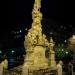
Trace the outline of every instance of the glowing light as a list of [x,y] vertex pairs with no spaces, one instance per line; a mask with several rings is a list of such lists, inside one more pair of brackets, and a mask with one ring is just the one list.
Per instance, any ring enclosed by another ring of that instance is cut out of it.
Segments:
[[1,51],[0,51],[1,54],[3,52]]
[[68,54],[68,52],[65,53]]
[[66,43],[67,41],[68,40],[63,41]]
[[22,32],[20,29],[20,34]]
[[12,52],[13,53],[14,53],[13,49]]
[[24,29],[27,30],[27,29],[28,28]]

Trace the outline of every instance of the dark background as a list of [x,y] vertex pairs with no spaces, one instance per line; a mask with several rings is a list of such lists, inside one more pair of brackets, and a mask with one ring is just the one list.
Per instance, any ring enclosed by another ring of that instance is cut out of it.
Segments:
[[[73,3],[72,1],[68,1],[64,0],[66,1],[62,0],[61,1],[59,0],[42,0],[42,8],[41,8],[43,15],[44,18],[55,18],[55,20],[59,19],[57,20],[64,22],[62,23],[72,24],[74,14],[72,13],[74,13],[73,8],[74,10]],[[9,26],[11,24],[19,24],[25,22],[27,23],[27,20],[29,22],[31,18],[31,14],[33,6],[34,0],[15,0],[15,2],[13,1],[8,1],[8,22]]]
[[[54,34],[55,32],[54,37],[57,37],[58,39],[67,37],[68,36],[69,38],[71,34],[72,35],[74,32],[75,34],[75,28],[73,23],[75,22],[73,20],[74,16],[74,6],[72,1],[58,0],[42,0],[42,6],[41,11],[43,14],[43,30],[45,34],[46,32],[46,35],[50,35],[50,31],[51,33],[53,30]],[[33,6],[34,0],[18,0],[12,1],[14,0],[8,0],[8,24],[3,26],[0,31],[0,44],[1,42],[0,46],[3,47],[1,46],[5,47],[7,46],[9,47],[15,43],[13,37],[14,36],[10,33],[13,31],[16,31],[20,29],[30,28],[32,22],[32,18],[31,14]],[[58,37],[60,33],[61,35],[61,37],[59,38]]]

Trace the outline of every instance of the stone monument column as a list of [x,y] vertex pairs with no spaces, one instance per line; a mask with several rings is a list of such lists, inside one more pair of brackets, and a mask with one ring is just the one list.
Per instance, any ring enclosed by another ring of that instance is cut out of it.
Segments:
[[[28,30],[28,33],[25,37],[24,45],[26,50],[26,54],[25,61],[23,67],[23,75],[29,75],[29,73],[27,72],[31,71],[31,72],[36,70],[45,69],[49,68],[49,67],[46,56],[45,55],[46,47],[48,43],[48,42],[45,36],[42,32],[42,27],[41,22],[42,18],[42,14],[40,10],[41,6],[41,0],[35,0],[32,12],[32,18],[33,20],[31,28]],[[33,75],[32,73],[31,75]]]

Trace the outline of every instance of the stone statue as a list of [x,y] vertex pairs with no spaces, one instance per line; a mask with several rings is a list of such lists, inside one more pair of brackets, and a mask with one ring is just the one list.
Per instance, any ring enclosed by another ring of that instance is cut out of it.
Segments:
[[50,41],[50,50],[53,50],[53,48],[55,44],[51,36]]
[[6,58],[4,61],[0,62],[0,75],[3,75],[3,70],[8,68],[8,62]]
[[4,62],[4,69],[7,69],[8,67],[8,60],[6,59],[2,62]]
[[0,75],[3,75],[3,71],[4,63],[2,62],[0,62]]
[[60,60],[58,64],[57,65],[57,75],[63,75],[62,71],[63,72],[62,68],[63,69],[62,67],[63,63],[61,60]]
[[55,57],[55,53],[54,49],[53,49],[55,44],[51,36],[50,41],[50,46],[49,57],[49,61],[51,70],[56,70],[56,64]]

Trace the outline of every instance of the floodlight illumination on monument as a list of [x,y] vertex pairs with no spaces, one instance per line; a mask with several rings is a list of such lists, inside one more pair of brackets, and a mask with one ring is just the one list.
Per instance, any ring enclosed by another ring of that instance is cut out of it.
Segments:
[[[41,6],[41,0],[35,0],[34,5],[32,12],[32,18],[33,20],[31,28],[28,30],[28,34],[26,36],[25,34],[25,39],[24,44],[26,51],[25,61],[23,67],[23,75],[29,75],[28,72],[29,71],[31,71],[43,69],[50,69],[50,65],[52,64],[49,64],[52,59],[52,62],[56,62],[55,61],[55,59],[54,54],[55,54],[53,50],[51,50],[50,52],[51,58],[47,59],[49,58],[46,58],[45,54],[46,50],[47,47],[53,49],[54,45],[53,43],[54,43],[52,39],[53,38],[49,39],[52,41],[50,44],[46,38],[46,35],[42,33],[42,27],[41,22],[42,18],[42,14],[40,10]],[[53,66],[55,70],[56,65],[55,67],[56,64],[54,63],[54,66]],[[52,51],[52,55],[51,56],[51,51]],[[31,75],[33,75],[32,73]]]

